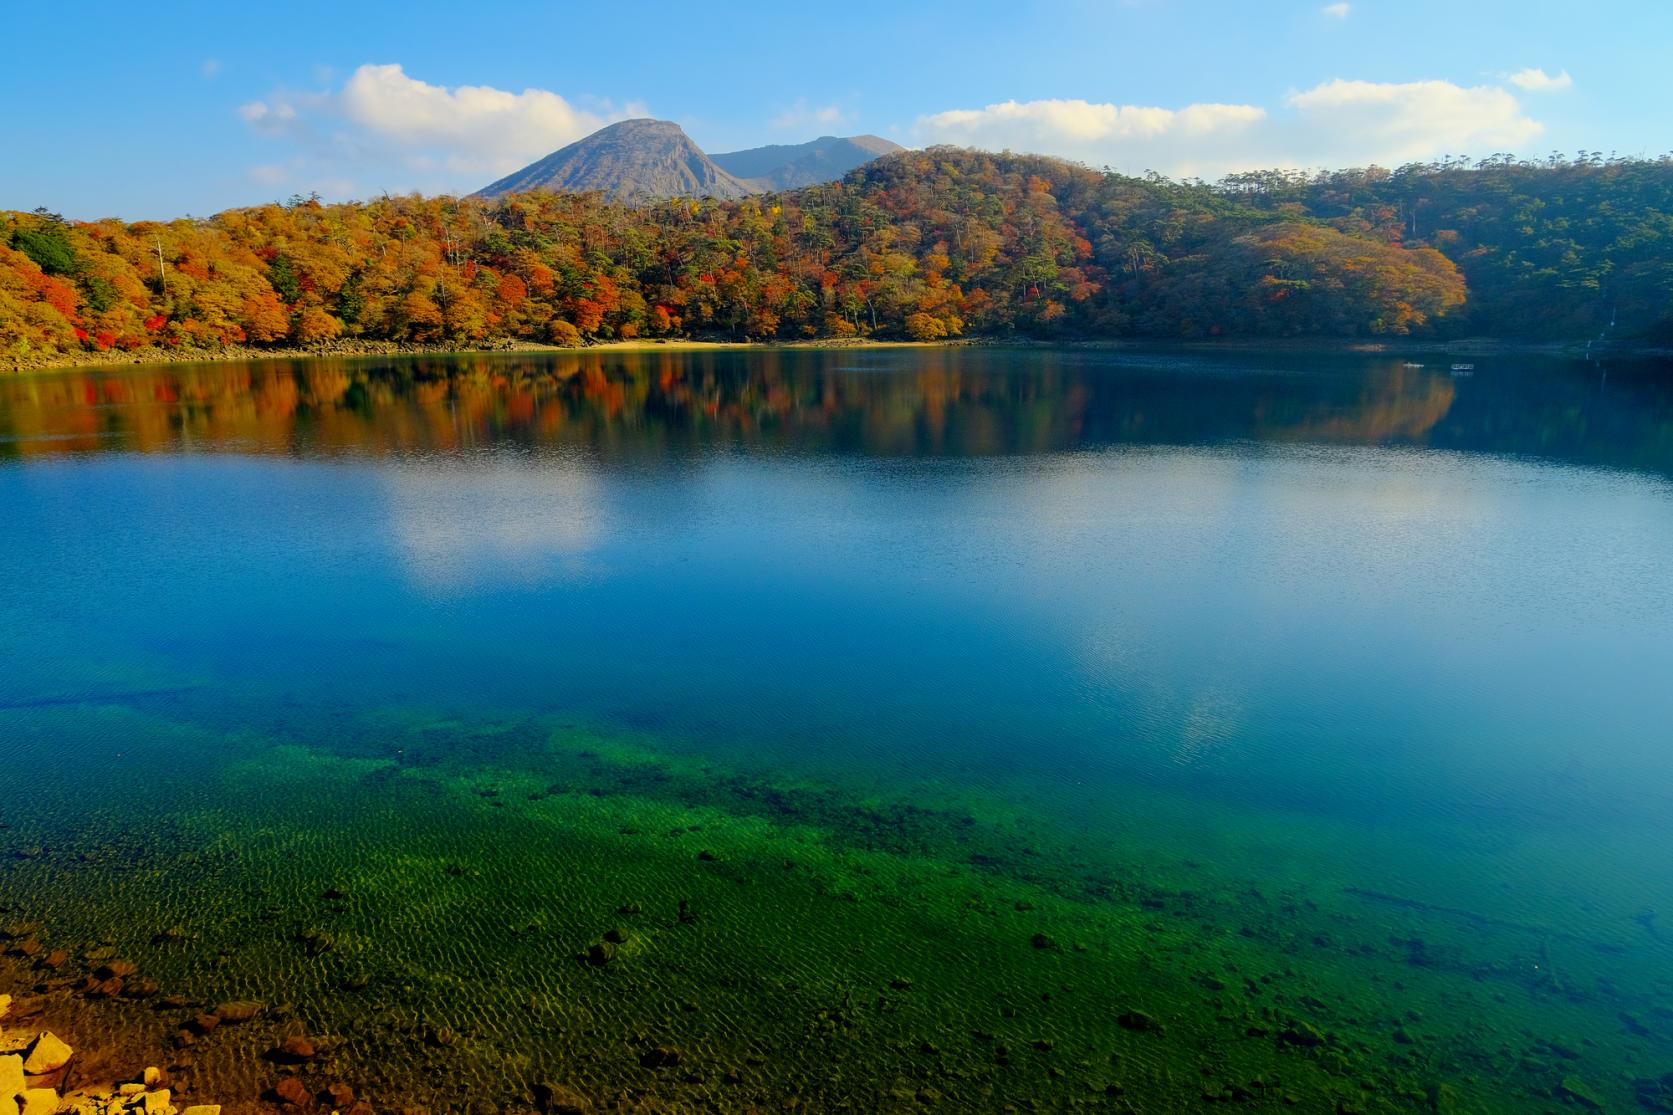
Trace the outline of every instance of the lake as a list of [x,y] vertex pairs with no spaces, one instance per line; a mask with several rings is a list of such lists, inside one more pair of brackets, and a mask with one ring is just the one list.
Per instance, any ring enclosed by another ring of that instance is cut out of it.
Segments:
[[[185,365],[0,378],[0,770],[0,899],[9,949],[0,982],[86,1046],[167,1066],[177,1093],[247,1107],[287,1074],[384,1111],[673,1110],[1180,1110],[1210,1102],[1309,1111],[1673,1109],[1673,369],[1491,355],[1466,374],[1383,356],[1147,349],[959,348],[534,354]],[[261,1005],[244,1023],[192,1020],[229,1000]],[[284,1036],[306,1033],[311,1057],[275,1053]]]

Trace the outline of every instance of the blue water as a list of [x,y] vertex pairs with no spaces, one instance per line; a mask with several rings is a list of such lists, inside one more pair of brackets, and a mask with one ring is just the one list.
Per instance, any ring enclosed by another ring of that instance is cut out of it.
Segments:
[[[310,739],[374,710],[406,709],[458,723],[540,717],[652,740],[660,752],[859,795],[974,799],[1115,863],[1165,865],[1228,885],[1296,886],[1393,896],[1385,915],[1466,910],[1457,932],[1499,923],[1607,945],[1649,1031],[1615,1043],[1587,1086],[1626,1104],[1633,1077],[1673,1071],[1670,1022],[1642,1013],[1673,986],[1673,953],[1654,916],[1673,917],[1673,434],[1673,375],[1665,369],[1484,356],[1469,378],[1368,356],[978,349],[507,357],[219,366],[25,376],[0,383],[0,656],[0,758],[34,761],[3,742],[6,720],[39,708],[105,710],[132,691],[135,708],[238,741],[236,752]],[[91,732],[74,761],[94,781],[118,751]],[[35,830],[74,839],[68,819],[41,816]]]

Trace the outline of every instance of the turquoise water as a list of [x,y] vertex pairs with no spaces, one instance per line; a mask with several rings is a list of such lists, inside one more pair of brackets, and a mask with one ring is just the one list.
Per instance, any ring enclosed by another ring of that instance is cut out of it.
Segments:
[[[167,1047],[184,1014],[229,998],[261,999],[269,1013],[167,1054],[197,1090],[238,1102],[285,1073],[260,1057],[287,1027],[330,1036],[307,1084],[345,1080],[381,1107],[526,1109],[537,1082],[679,1106],[1169,1108],[1215,1101],[1310,1110],[1673,1108],[1673,767],[1673,380],[1664,369],[1483,356],[1469,377],[1380,357],[1166,351],[906,349],[286,362],[23,376],[0,382],[0,760],[26,790],[0,804],[0,903],[87,968],[115,949],[181,1004],[90,998],[17,965],[69,1023]],[[628,938],[604,965],[576,959],[614,926]]]

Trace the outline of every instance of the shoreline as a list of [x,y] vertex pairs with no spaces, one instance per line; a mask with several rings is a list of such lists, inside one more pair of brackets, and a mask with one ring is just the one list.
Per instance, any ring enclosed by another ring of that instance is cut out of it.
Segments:
[[0,375],[110,368],[280,360],[353,359],[393,356],[414,356],[532,354],[574,354],[597,352],[776,350],[874,348],[940,348],[1009,343],[978,339],[926,342],[842,338],[757,342],[680,338],[609,341],[579,346],[563,346],[531,341],[505,342],[466,347],[450,344],[368,341],[332,342],[321,345],[261,348],[240,345],[211,350],[150,348],[96,353],[57,354],[30,358],[10,357],[0,361]]
[[579,346],[563,346],[531,341],[501,342],[472,347],[404,342],[354,341],[266,349],[240,345],[211,350],[162,348],[10,358],[0,363],[0,374],[277,360],[357,359],[397,356],[743,351],[783,351],[837,349],[957,348],[1180,349],[1190,351],[1254,351],[1397,356],[1408,355],[1492,356],[1529,355],[1576,359],[1673,360],[1673,345],[1609,343],[1591,352],[1588,344],[1573,342],[1524,342],[1493,338],[1464,338],[1450,341],[1316,338],[1235,338],[1211,340],[1178,340],[1163,338],[1085,338],[1046,340],[1033,338],[972,336],[941,341],[876,340],[868,338],[830,338],[783,341],[736,341],[693,338],[619,340]]

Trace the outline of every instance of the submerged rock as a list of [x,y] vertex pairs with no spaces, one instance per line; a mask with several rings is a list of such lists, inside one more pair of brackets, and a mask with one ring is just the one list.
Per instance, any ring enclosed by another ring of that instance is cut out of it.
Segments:
[[579,1093],[561,1084],[541,1082],[533,1087],[533,1096],[536,1109],[543,1115],[590,1115],[593,1109],[591,1101]]
[[312,1099],[307,1089],[297,1077],[286,1077],[277,1083],[271,1093],[282,1103],[297,1107],[307,1107],[311,1105]]
[[1639,1078],[1633,1081],[1635,1096],[1639,1105],[1651,1111],[1673,1114],[1673,1071],[1658,1078]]
[[274,1059],[292,1063],[300,1063],[313,1059],[316,1054],[316,1049],[312,1041],[303,1034],[293,1034],[285,1038],[273,1052]]
[[645,1051],[640,1058],[640,1065],[649,1068],[657,1068],[672,1067],[678,1065],[681,1059],[681,1053],[678,1048],[670,1045],[660,1045]]
[[1117,1017],[1117,1024],[1127,1030],[1138,1032],[1161,1032],[1163,1027],[1154,1017],[1141,1010],[1132,1009],[1123,1013]]
[[596,967],[603,967],[607,965],[616,957],[616,947],[614,943],[608,940],[590,943],[585,954],[585,958],[588,963]]
[[102,980],[96,977],[90,977],[84,987],[84,992],[88,998],[97,999],[111,998],[120,995],[124,987],[124,981],[119,977],[112,977]]
[[1279,1033],[1279,1038],[1282,1042],[1293,1045],[1310,1048],[1325,1044],[1326,1036],[1306,1022],[1297,1022]]
[[310,927],[299,931],[295,937],[296,941],[302,944],[307,955],[311,957],[317,957],[333,949],[336,943],[335,939],[329,934],[317,928]]
[[1604,1102],[1593,1094],[1588,1086],[1576,1077],[1571,1075],[1564,1078],[1556,1090],[1560,1096],[1575,1105],[1588,1110],[1599,1111],[1604,1110]]
[[212,1013],[222,1022],[232,1024],[248,1022],[262,1014],[266,1009],[266,1003],[251,1000],[226,1001],[217,1005]]

